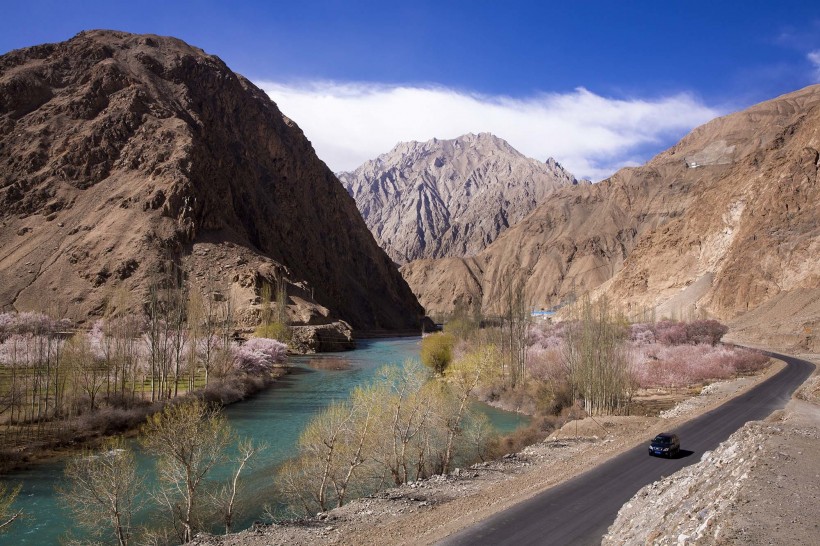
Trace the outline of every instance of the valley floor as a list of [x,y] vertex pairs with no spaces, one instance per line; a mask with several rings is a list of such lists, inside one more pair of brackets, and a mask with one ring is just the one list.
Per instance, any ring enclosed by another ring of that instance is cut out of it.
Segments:
[[683,402],[677,410],[665,413],[665,417],[614,417],[590,419],[570,423],[546,440],[500,460],[482,463],[441,476],[384,491],[299,523],[265,526],[222,537],[198,536],[193,543],[202,546],[312,545],[317,544],[350,545],[379,544],[431,544],[595,466],[667,429],[671,429],[743,392],[780,369],[784,365],[778,361],[763,374],[714,384],[700,395]]

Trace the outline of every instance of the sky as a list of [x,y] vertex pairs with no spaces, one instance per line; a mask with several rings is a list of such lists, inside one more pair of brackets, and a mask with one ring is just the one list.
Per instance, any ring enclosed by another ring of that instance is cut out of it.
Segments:
[[623,166],[641,164],[705,121],[820,81],[820,1],[566,1],[416,0],[409,2],[339,0],[237,1],[230,2],[170,0],[90,1],[0,0],[0,53],[40,43],[63,41],[86,29],[101,28],[175,36],[218,57],[266,91],[285,114],[300,125],[322,159],[335,171],[350,170],[405,141],[453,138],[468,132],[493,132],[527,155],[542,161],[552,156],[577,176],[600,180]]

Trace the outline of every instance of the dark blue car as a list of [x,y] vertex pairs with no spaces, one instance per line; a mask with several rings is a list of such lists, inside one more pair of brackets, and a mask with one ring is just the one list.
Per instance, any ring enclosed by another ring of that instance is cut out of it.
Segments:
[[680,440],[676,434],[668,433],[661,433],[652,440],[649,446],[649,455],[660,456],[671,458],[679,456],[680,450]]

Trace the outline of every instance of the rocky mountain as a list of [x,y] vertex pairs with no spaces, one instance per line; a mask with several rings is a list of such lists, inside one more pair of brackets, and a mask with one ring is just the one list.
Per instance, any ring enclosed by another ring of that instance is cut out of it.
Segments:
[[585,292],[608,295],[634,315],[652,311],[658,316],[710,315],[732,322],[736,329],[759,341],[762,328],[790,335],[795,345],[817,344],[820,310],[820,219],[816,206],[820,199],[820,86],[813,86],[706,123],[641,167],[624,169],[603,182],[571,191],[561,190],[472,259],[419,260],[403,266],[403,274],[430,312],[447,312],[458,301],[481,303],[485,310],[497,309],[507,287],[522,285],[533,307],[549,307]]
[[355,199],[365,221],[379,243],[397,264],[422,258],[461,257],[477,254],[509,227],[519,221],[556,189],[578,183],[572,175],[551,158],[544,163],[526,157],[503,140],[488,133],[465,135],[455,139],[400,143],[391,151],[365,163],[353,172],[337,174],[346,189]]
[[173,262],[194,286],[231,295],[243,319],[253,324],[261,284],[279,279],[287,283],[291,317],[300,324],[321,324],[341,318],[360,329],[408,329],[418,327],[423,311],[390,259],[380,249],[361,218],[353,201],[298,128],[264,93],[217,58],[174,38],[90,30],[62,43],[42,45],[10,52],[0,57],[0,307],[4,309],[50,309],[79,320],[99,314],[111,303],[139,309],[150,283]]

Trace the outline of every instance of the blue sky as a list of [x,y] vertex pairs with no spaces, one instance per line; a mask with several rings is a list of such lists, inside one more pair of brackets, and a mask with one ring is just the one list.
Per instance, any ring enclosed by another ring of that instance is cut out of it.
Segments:
[[455,137],[464,132],[492,131],[537,160],[552,155],[579,175],[601,178],[620,166],[639,163],[673,143],[691,128],[713,117],[820,81],[820,1],[674,2],[548,1],[534,2],[459,1],[367,2],[343,1],[229,2],[199,1],[83,2],[30,0],[23,2],[3,2],[0,26],[0,52],[39,43],[66,40],[83,29],[105,28],[176,36],[222,58],[231,68],[258,83],[305,131],[321,156],[335,170],[347,169],[390,148],[399,140]]

